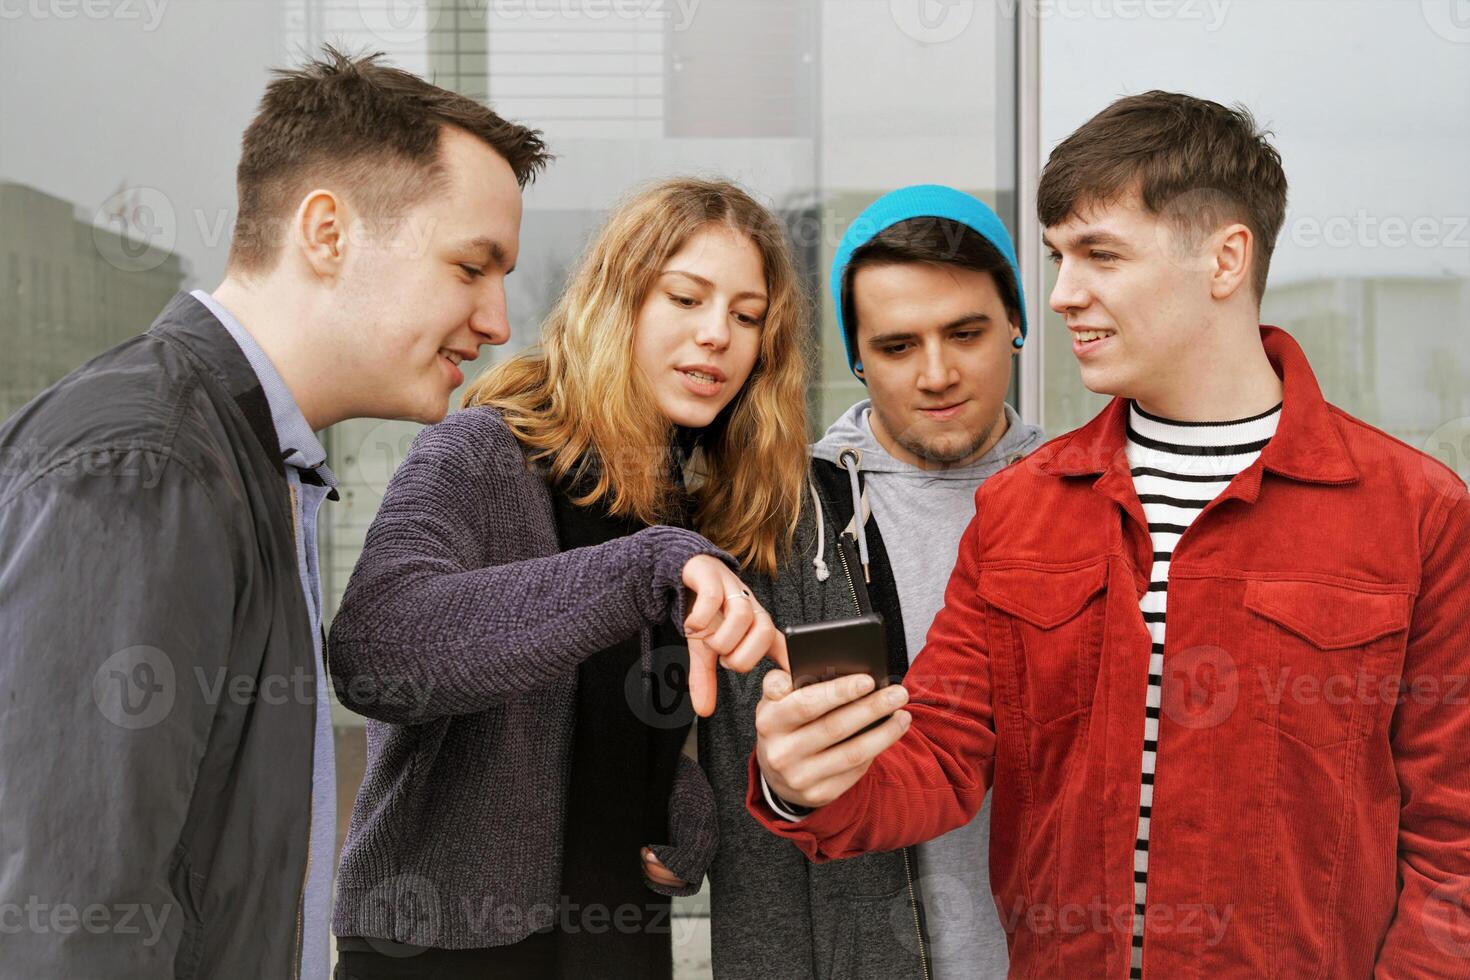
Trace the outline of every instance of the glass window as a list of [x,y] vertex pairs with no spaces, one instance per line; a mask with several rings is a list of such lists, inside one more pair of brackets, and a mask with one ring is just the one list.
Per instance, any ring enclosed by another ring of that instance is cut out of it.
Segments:
[[[1286,329],[1304,346],[1327,399],[1371,424],[1437,456],[1470,477],[1470,180],[1470,23],[1466,4],[1445,0],[1411,3],[1328,0],[1223,0],[1217,3],[1058,3],[1041,22],[1042,154],[1115,98],[1156,88],[1184,91],[1227,104],[1243,102],[1274,135],[1291,187],[1288,215],[1273,258],[1261,319]],[[1107,400],[1083,389],[1063,324],[1048,311],[1044,347],[1043,414],[1047,430],[1058,434],[1089,419]],[[1048,290],[1055,273],[1047,264]]]
[[[808,407],[818,432],[865,392],[848,370],[826,291],[826,270],[847,223],[876,197],[901,184],[954,183],[1014,217],[1014,4],[1008,0],[937,4],[929,0],[268,0],[253,3],[39,2],[0,4],[0,345],[21,355],[0,358],[0,419],[89,357],[143,330],[177,290],[214,287],[223,277],[235,211],[234,171],[240,141],[274,65],[290,64],[329,41],[348,51],[383,50],[392,63],[491,104],[505,116],[541,128],[558,159],[526,194],[520,261],[508,284],[513,340],[501,349],[486,348],[474,366],[480,371],[531,342],[579,252],[612,203],[636,185],[674,174],[725,175],[740,181],[784,215],[819,312],[820,358]],[[388,481],[419,427],[399,422],[351,421],[325,433],[330,464],[342,480],[341,499],[324,510],[322,562],[327,615],[334,612]],[[341,813],[345,821],[362,764],[361,719],[338,709]]]
[[[527,193],[520,266],[509,285],[513,341],[476,362],[481,370],[530,342],[579,251],[612,202],[637,184],[678,173],[731,175],[784,213],[820,312],[821,364],[809,407],[818,430],[864,393],[847,368],[825,288],[826,269],[846,224],[875,197],[903,183],[946,182],[969,190],[1010,216],[1014,211],[1013,7],[999,2],[934,5],[928,0],[621,0],[275,0],[252,4],[36,4],[15,8],[0,25],[0,115],[6,131],[31,137],[6,140],[0,162],[0,230],[13,251],[0,314],[5,337],[27,336],[25,356],[0,375],[0,418],[80,362],[143,329],[176,290],[214,286],[224,273],[235,207],[233,174],[240,137],[273,67],[331,42],[348,51],[383,50],[393,63],[492,104],[504,115],[542,128],[559,159]],[[388,479],[418,428],[409,423],[354,421],[326,434],[331,461],[345,483],[324,524],[327,608],[334,610]],[[59,307],[46,285],[66,281],[68,320],[34,335]]]

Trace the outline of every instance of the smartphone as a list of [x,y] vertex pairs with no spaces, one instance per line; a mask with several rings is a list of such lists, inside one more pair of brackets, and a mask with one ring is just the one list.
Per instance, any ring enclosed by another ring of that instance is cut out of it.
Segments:
[[794,686],[798,688],[852,674],[866,673],[874,679],[876,689],[888,686],[887,644],[883,617],[879,614],[873,613],[853,618],[785,627],[787,650]]
[[[875,680],[875,690],[889,685],[885,626],[881,614],[872,613],[854,618],[784,627],[794,688],[799,688],[856,673],[866,673]],[[870,731],[885,722],[887,717],[876,720],[851,737]]]

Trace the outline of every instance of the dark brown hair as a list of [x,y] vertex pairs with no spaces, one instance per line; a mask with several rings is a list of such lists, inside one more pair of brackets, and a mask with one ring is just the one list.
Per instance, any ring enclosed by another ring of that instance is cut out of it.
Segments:
[[508,162],[522,187],[550,160],[540,132],[505,120],[475,100],[433,85],[408,72],[381,64],[382,52],[353,58],[328,45],[321,58],[296,68],[275,70],[256,116],[244,133],[237,177],[239,212],[229,258],[230,268],[244,272],[267,272],[277,259],[284,224],[311,182],[326,181],[352,193],[355,204],[369,222],[412,206],[443,183],[444,175],[439,155],[440,134],[446,125],[461,129],[485,142]]
[[1039,220],[1047,228],[1061,223],[1081,207],[1110,203],[1135,190],[1150,213],[1164,216],[1193,248],[1208,234],[1228,223],[1239,222],[1251,229],[1256,243],[1252,283],[1258,302],[1265,289],[1271,256],[1285,219],[1288,185],[1279,155],[1246,106],[1229,107],[1192,96],[1155,90],[1115,101],[1060,143],[1052,152],[1040,180],[1037,203]]
[[916,216],[891,225],[857,248],[843,270],[841,283],[842,321],[851,342],[848,349],[857,351],[857,316],[853,296],[853,284],[857,270],[873,266],[916,263],[947,265],[991,274],[1007,313],[1020,318],[1021,313],[1017,287],[1008,260],[990,241],[970,227],[952,219],[933,216]]

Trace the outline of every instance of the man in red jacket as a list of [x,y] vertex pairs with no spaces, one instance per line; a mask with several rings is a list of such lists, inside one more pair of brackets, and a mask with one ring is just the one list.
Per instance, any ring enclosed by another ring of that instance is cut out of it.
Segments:
[[[993,788],[991,882],[1009,941],[1013,977],[1376,977],[1470,977],[1470,938],[1465,933],[1470,845],[1470,493],[1448,468],[1325,402],[1301,348],[1283,331],[1257,324],[1271,251],[1284,219],[1287,185],[1278,156],[1245,110],[1154,91],[1116,102],[1055,148],[1042,177],[1037,206],[1059,275],[1050,306],[1065,318],[1087,388],[1117,396],[1101,414],[983,485],[939,614],[902,688],[876,692],[859,676],[792,691],[787,673],[770,671],[757,715],[748,809],[816,861],[906,846],[965,823]],[[763,778],[786,816],[764,798]]]

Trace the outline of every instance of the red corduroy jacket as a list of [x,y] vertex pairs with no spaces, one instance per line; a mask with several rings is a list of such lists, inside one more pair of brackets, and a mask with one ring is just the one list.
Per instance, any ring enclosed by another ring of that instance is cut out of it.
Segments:
[[[1262,340],[1285,389],[1275,438],[1181,536],[1171,563],[1160,733],[1152,814],[1143,973],[1146,978],[1470,978],[1470,494],[1449,468],[1326,403],[1300,347],[1284,331],[1263,326]],[[1129,971],[1134,858],[1150,640],[1139,607],[1153,563],[1150,537],[1125,457],[1126,400],[1118,399],[1089,423],[985,482],[927,645],[905,679],[914,724],[845,795],[799,822],[782,821],[765,805],[753,756],[748,809],[818,862],[925,841],[966,822],[993,789],[990,874],[997,907],[1009,935],[1012,978],[1125,978]]]

